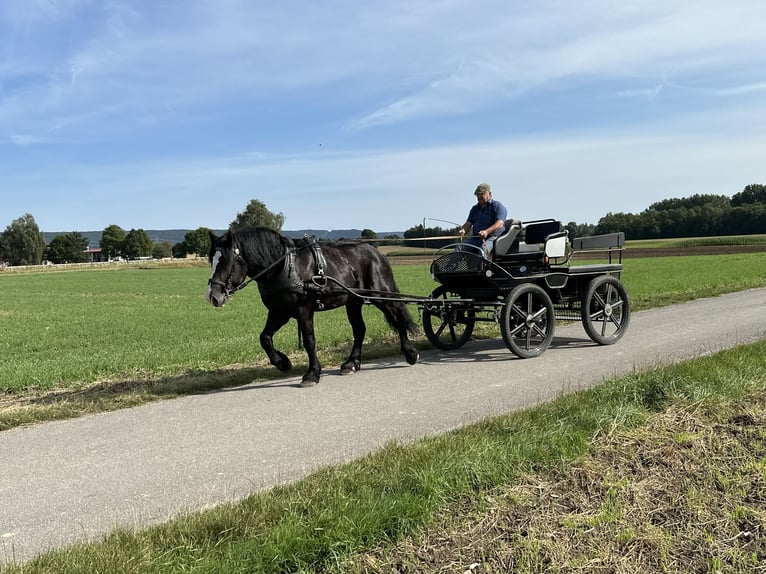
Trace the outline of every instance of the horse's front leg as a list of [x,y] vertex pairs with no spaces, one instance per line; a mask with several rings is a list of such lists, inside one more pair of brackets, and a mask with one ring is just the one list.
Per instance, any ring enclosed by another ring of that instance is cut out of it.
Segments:
[[297,319],[299,328],[303,339],[303,344],[308,356],[309,364],[308,369],[302,378],[301,387],[309,387],[318,384],[321,376],[321,365],[317,357],[313,318],[314,312],[312,306],[308,306],[299,308]]
[[260,335],[260,343],[267,355],[272,365],[276,366],[280,371],[285,372],[289,371],[292,367],[291,362],[287,356],[283,353],[274,349],[273,342],[273,336],[281,327],[285,325],[290,318],[288,314],[278,313],[270,310],[263,330]]
[[355,373],[361,368],[361,358],[362,346],[366,332],[366,326],[363,319],[362,309],[361,305],[354,305],[348,304],[346,308],[347,317],[352,327],[353,341],[351,352],[348,358],[341,366],[340,373],[343,375]]

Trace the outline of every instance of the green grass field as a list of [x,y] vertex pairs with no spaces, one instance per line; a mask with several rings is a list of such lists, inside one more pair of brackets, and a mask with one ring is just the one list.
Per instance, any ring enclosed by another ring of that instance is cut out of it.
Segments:
[[[409,445],[393,444],[356,462],[322,470],[302,481],[256,494],[243,501],[188,515],[145,530],[117,531],[99,541],[55,551],[26,564],[0,567],[2,574],[137,572],[463,572],[474,562],[484,571],[553,572],[596,571],[633,572],[755,572],[766,559],[766,471],[763,464],[765,415],[766,343],[762,342],[652,371],[627,376],[526,411],[503,416]],[[207,269],[133,269],[0,276],[0,351],[4,359],[0,382],[8,397],[51,388],[80,388],[95,382],[162,378],[194,373],[204,380],[214,379],[221,368],[231,364],[249,380],[275,369],[248,367],[264,357],[256,341],[264,318],[256,290],[239,293],[225,309],[213,309],[203,300]],[[744,255],[638,259],[626,261],[623,277],[636,310],[766,285],[766,253]],[[342,311],[317,315],[320,345],[346,350],[350,334]],[[433,287],[425,266],[395,266],[401,291],[425,296]],[[371,348],[391,353],[396,345],[376,310],[368,309]],[[286,328],[278,343],[285,349],[295,349],[295,329]],[[606,450],[612,458],[593,458]]]
[[[99,382],[124,382],[159,379],[194,374],[205,375],[233,366],[259,368],[257,376],[276,376],[278,371],[268,366],[257,339],[266,318],[257,289],[253,286],[240,293],[223,309],[212,308],[204,299],[208,272],[206,268],[171,268],[157,267],[0,275],[0,353],[4,359],[0,375],[0,391],[14,393],[65,388],[80,388]],[[766,253],[738,255],[652,258],[626,260],[623,277],[635,310],[766,285]],[[336,364],[349,348],[352,335],[343,309],[316,314],[316,334],[324,364]],[[366,354],[398,353],[396,339],[378,311],[370,306],[364,309],[368,326]],[[429,277],[427,265],[394,265],[399,288],[403,293],[426,296],[438,285]],[[296,369],[306,368],[305,355],[297,349],[297,328],[292,321],[275,336],[275,345],[295,358]],[[414,317],[419,312],[416,306],[409,306]]]

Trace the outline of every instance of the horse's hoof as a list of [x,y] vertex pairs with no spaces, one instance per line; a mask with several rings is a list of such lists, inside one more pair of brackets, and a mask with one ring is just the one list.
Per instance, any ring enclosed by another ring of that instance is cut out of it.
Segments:
[[290,360],[287,356],[282,356],[277,361],[273,363],[280,372],[288,372],[292,369],[292,365]]
[[305,374],[299,386],[305,388],[314,386],[319,383],[320,378],[320,374],[315,372],[310,371]]
[[350,363],[341,366],[340,373],[342,375],[348,375],[356,373],[360,369],[360,365],[352,364],[354,363]]
[[415,365],[419,359],[419,350],[414,353],[415,354],[411,353],[406,354],[406,358],[407,362],[411,365]]

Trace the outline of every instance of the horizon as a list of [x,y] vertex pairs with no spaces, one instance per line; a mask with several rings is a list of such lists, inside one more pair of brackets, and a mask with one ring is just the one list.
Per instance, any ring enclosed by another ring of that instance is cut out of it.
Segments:
[[486,181],[512,216],[525,220],[550,218],[590,225],[609,212],[638,213],[656,200],[700,194],[733,195],[749,184],[766,182],[766,97],[766,37],[762,31],[766,5],[759,0],[612,3],[602,0],[567,3],[545,0],[527,5],[490,0],[437,3],[416,0],[353,4],[332,0],[319,4],[296,0],[266,6],[230,1],[173,0],[157,5],[138,0],[41,2],[10,1],[0,9],[0,184],[3,194],[2,225],[30,212],[41,229],[103,229],[113,223],[127,229],[224,229],[253,198],[285,217],[284,229],[408,229],[425,221],[426,227],[465,220],[477,185]]

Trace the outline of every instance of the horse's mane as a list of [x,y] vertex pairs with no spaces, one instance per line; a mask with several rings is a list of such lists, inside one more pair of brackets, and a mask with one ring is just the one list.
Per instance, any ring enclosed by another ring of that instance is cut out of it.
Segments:
[[271,228],[252,226],[245,226],[230,230],[231,238],[241,249],[246,260],[260,266],[266,266],[284,255],[286,249],[292,246],[293,242],[290,238],[283,236]]

